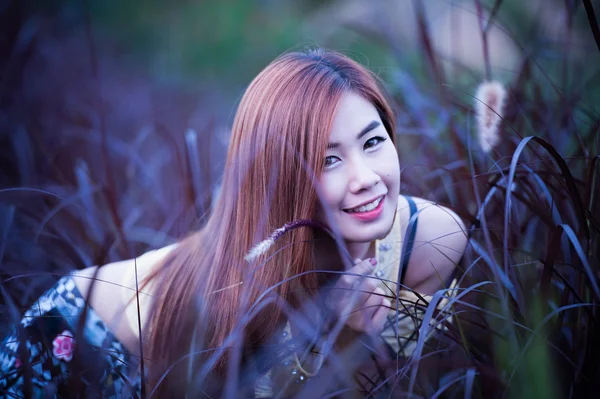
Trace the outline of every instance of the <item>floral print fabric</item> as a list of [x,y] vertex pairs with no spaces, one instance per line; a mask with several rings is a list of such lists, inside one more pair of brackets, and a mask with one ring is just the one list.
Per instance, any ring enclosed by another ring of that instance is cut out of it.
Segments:
[[53,356],[57,358],[66,362],[70,362],[74,351],[75,341],[71,332],[67,330],[65,330],[53,340]]
[[0,397],[23,397],[27,391],[34,397],[101,397],[105,398],[120,397],[139,397],[141,380],[135,361],[109,330],[103,321],[85,301],[77,289],[73,280],[68,276],[62,278],[49,290],[26,312],[18,325],[13,326],[12,331],[0,344]]

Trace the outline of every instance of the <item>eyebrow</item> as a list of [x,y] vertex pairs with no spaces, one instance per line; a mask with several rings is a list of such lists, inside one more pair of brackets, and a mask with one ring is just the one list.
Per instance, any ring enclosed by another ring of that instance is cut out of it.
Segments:
[[[381,125],[381,123],[377,121],[373,120],[365,127],[359,132],[356,138],[358,140],[359,140],[365,135],[374,129]],[[336,142],[332,142],[328,144],[327,149],[331,149],[338,148],[341,144]]]

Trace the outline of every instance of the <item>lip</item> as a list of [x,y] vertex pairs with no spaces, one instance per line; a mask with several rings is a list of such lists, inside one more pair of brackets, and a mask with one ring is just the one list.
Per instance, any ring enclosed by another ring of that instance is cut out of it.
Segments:
[[[383,210],[383,206],[386,196],[384,195],[381,200],[377,207],[369,211],[361,212],[344,212],[347,214],[361,221],[370,221],[375,219],[380,216]],[[368,202],[366,202],[367,204],[380,197],[376,197],[376,198]]]
[[362,203],[353,207],[348,208],[344,209],[345,211],[349,209],[352,209],[357,208],[364,205],[368,204],[374,201],[379,198],[382,198],[382,200],[385,196],[385,194],[373,198]]

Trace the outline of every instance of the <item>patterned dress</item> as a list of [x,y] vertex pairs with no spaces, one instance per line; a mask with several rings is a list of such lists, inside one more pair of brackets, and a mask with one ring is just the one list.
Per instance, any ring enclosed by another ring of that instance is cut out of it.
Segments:
[[[24,397],[24,392],[29,392],[33,398],[62,397],[74,397],[73,392],[79,392],[82,397],[139,397],[141,376],[130,372],[137,370],[137,363],[119,342],[92,308],[86,305],[84,300],[70,275],[62,278],[39,299],[24,315],[20,323],[13,326],[12,331],[3,341],[0,350],[0,396],[5,397]],[[80,326],[80,320],[84,320],[84,324]],[[77,374],[77,379],[70,378]]]

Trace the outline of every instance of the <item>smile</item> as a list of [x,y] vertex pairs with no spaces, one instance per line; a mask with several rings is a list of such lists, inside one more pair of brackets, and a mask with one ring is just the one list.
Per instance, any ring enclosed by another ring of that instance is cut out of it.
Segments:
[[383,198],[383,196],[382,196],[369,203],[363,205],[355,208],[344,210],[347,212],[352,213],[370,211],[376,208],[379,204]]
[[383,196],[376,199],[371,202],[352,209],[344,210],[348,214],[362,221],[369,221],[374,219],[378,217],[381,213],[383,209],[383,205],[385,196]]

